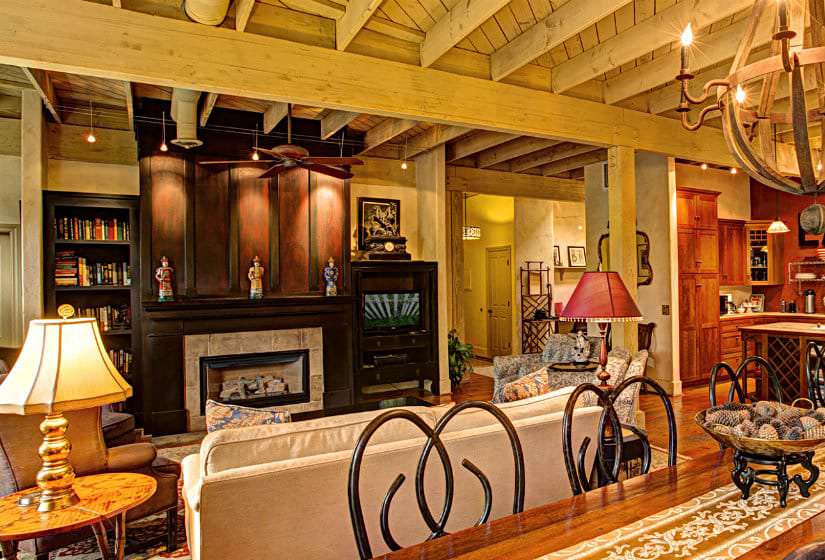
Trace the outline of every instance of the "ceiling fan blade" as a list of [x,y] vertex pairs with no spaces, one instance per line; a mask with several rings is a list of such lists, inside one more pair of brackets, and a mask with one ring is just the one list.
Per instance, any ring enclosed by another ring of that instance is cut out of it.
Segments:
[[277,158],[281,157],[280,153],[274,149],[270,149],[259,147],[256,149],[260,152],[268,154],[273,156]]
[[302,160],[307,163],[315,163],[325,165],[331,165],[335,166],[346,165],[364,165],[363,161],[357,158],[351,157],[307,157]]
[[247,160],[211,160],[199,161],[198,164],[203,165],[221,165],[241,163],[260,164],[270,164],[274,162],[274,160],[254,160],[251,159]]
[[260,174],[259,179],[264,179],[268,178],[273,177],[279,174],[283,171],[289,168],[289,167],[280,163],[278,163],[267,169],[261,176]]
[[307,163],[302,161],[297,163],[302,167],[311,171],[341,179],[351,179],[354,175],[340,168],[314,163]]

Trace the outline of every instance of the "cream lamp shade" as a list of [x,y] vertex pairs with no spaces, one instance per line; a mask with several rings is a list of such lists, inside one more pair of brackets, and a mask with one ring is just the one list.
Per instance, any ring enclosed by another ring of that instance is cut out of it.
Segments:
[[35,414],[51,414],[96,407],[124,400],[132,395],[132,388],[123,378],[108,357],[99,332],[96,319],[92,318],[32,320],[18,360],[0,388],[0,412],[24,415]]

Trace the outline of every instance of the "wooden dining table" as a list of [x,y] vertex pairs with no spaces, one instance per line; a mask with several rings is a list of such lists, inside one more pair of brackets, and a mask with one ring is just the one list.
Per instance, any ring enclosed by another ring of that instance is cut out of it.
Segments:
[[[388,560],[444,560],[448,559],[479,560],[505,559],[510,560],[535,560],[549,553],[560,551],[623,527],[731,484],[732,457],[730,450],[707,455],[563,500],[497,519],[480,526],[467,529],[378,557]],[[817,514],[786,531],[771,538],[739,557],[762,560],[780,560],[792,551],[808,543],[825,540],[825,515]]]

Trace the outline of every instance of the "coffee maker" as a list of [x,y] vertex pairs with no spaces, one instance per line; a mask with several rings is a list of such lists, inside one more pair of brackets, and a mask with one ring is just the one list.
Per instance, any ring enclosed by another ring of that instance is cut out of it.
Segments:
[[721,316],[732,312],[736,309],[735,308],[732,294],[720,294],[720,309],[719,309]]

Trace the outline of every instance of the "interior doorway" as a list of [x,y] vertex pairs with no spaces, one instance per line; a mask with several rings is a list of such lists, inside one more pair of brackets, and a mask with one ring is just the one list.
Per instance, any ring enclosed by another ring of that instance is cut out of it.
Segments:
[[486,247],[487,295],[488,349],[489,357],[512,354],[511,350],[512,330],[512,285],[511,249],[510,245],[498,247]]

